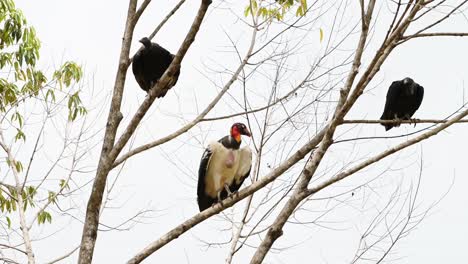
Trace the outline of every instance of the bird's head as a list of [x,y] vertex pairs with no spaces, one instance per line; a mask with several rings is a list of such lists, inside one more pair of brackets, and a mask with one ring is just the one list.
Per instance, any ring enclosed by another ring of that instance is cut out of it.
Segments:
[[410,84],[414,83],[413,79],[409,78],[410,77],[407,77],[403,79],[403,84],[407,85]]
[[414,80],[408,77],[407,77],[403,80],[403,84],[408,88],[406,90],[408,95],[412,95],[416,94],[417,89],[418,85],[414,82]]
[[246,136],[251,137],[251,134],[247,127],[242,123],[236,123],[232,125],[230,133],[232,137],[236,139],[237,143],[241,141],[241,135],[245,135]]
[[143,44],[145,47],[150,47],[151,45],[151,40],[149,38],[145,37],[139,40],[139,42]]

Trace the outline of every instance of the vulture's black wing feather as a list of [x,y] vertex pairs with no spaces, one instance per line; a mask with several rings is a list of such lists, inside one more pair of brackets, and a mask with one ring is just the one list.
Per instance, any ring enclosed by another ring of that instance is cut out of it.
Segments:
[[[250,175],[250,170],[251,172],[250,168],[249,171],[241,178],[239,182],[234,181],[230,186],[229,184],[229,188],[232,194],[238,191],[247,177]],[[221,200],[223,200],[227,198],[229,196],[226,190],[224,189],[223,189],[220,195]]]
[[208,208],[213,204],[217,202],[217,199],[214,199],[210,197],[205,194],[205,188],[206,186],[205,179],[210,160],[213,153],[209,147],[207,148],[206,148],[201,159],[198,174],[197,199],[200,211],[202,211]]
[[410,108],[408,112],[408,116],[411,117],[414,115],[414,114],[419,108],[422,102],[424,95],[424,88],[421,86],[417,84],[413,84],[417,86],[416,91],[416,92],[412,97]]
[[[400,81],[394,81],[389,88],[387,93],[385,107],[384,106],[384,111],[380,119],[383,120],[390,120],[395,119],[395,116],[398,112],[398,104],[399,98],[401,94],[402,88],[402,82]],[[382,124],[385,128],[387,130],[391,129],[394,125],[395,124]]]
[[247,177],[249,176],[251,171],[251,167],[250,167],[247,173],[243,175],[239,182],[234,181],[230,186],[230,191],[233,192],[233,193],[238,191]]
[[145,70],[146,68],[145,64],[148,50],[146,49],[148,48],[143,48],[137,52],[133,58],[132,66],[132,70],[136,80],[142,90],[148,91],[150,88],[151,83],[149,82],[149,78],[146,76],[148,75]]

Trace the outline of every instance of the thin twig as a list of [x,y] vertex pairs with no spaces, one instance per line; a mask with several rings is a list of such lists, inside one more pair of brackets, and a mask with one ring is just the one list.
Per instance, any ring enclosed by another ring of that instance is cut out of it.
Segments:
[[0,248],[1,247],[12,249],[20,252],[26,255],[27,255],[27,252],[18,248],[14,247],[15,246],[11,246],[4,244],[0,244]]
[[[436,124],[449,122],[451,120],[447,119],[440,120],[438,119],[414,119],[412,120],[344,120],[343,119],[342,124],[405,124],[426,123],[432,123]],[[468,119],[464,119],[454,122],[457,123],[468,123]]]
[[[418,35],[427,30],[432,28],[437,25],[449,18],[453,13],[459,9],[468,2],[468,0],[465,0],[451,10],[443,17],[436,21],[421,29],[417,31],[414,35]],[[400,43],[406,42],[406,41],[410,39],[411,38],[406,38],[408,39],[402,39]]]
[[72,250],[64,255],[55,259],[51,261],[46,263],[47,264],[53,264],[63,260],[67,258],[68,257],[69,257],[81,247],[79,246],[76,247]]
[[441,32],[437,33],[423,33],[408,35],[401,38],[405,41],[409,39],[415,38],[430,37],[467,37],[468,35],[468,33],[462,32]]
[[153,39],[154,37],[164,25],[171,17],[171,16],[175,14],[179,8],[183,5],[186,0],[180,0],[179,2],[168,14],[160,23],[151,34],[150,33],[149,39]]
[[141,5],[136,12],[133,17],[133,21],[134,20],[138,21],[140,17],[151,1],[152,0],[144,0],[144,1]]

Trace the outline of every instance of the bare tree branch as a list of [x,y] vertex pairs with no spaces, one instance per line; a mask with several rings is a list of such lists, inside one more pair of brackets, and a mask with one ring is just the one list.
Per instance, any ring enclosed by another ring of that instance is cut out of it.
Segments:
[[109,170],[104,168],[109,161],[107,159],[108,154],[111,150],[114,144],[115,139],[118,126],[122,118],[120,111],[126,75],[129,64],[129,55],[133,33],[137,21],[134,17],[136,10],[137,0],[130,0],[128,10],[127,17],[121,51],[119,59],[119,64],[116,76],[110,110],[108,116],[105,134],[98,167],[91,194],[88,202],[85,221],[83,228],[78,264],[91,264],[97,235],[97,229],[99,221],[99,212],[102,201],[102,195],[106,182],[107,177]]
[[415,38],[432,37],[464,37],[468,36],[468,33],[460,32],[439,32],[437,33],[424,33],[414,34],[402,37],[403,40],[405,41],[409,39]]
[[27,252],[16,247],[4,244],[0,244],[0,248],[1,247],[12,249],[20,252],[26,255],[27,255]]
[[[414,35],[417,35],[439,24],[447,19],[454,13],[458,10],[468,2],[468,0],[465,0],[455,7],[443,17],[436,21],[421,29],[417,31]],[[427,3],[423,3],[422,5],[427,5]],[[405,39],[404,41],[406,41]]]
[[81,247],[79,246],[76,247],[69,252],[60,257],[57,258],[51,261],[46,263],[47,264],[53,264],[63,260],[69,257]]
[[[428,123],[436,124],[440,123],[445,123],[450,121],[450,119],[445,119],[441,120],[437,119],[413,119],[411,120],[343,120],[341,124],[407,124]],[[468,120],[464,119],[454,122],[457,123],[468,123]]]
[[136,12],[133,18],[135,21],[135,25],[137,20],[138,21],[140,17],[149,4],[150,4],[151,0],[144,0],[143,2]]

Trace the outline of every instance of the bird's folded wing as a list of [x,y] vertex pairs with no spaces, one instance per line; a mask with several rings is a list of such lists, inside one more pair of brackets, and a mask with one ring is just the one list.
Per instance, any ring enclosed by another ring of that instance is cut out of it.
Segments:
[[252,153],[249,147],[245,147],[240,149],[239,161],[239,165],[235,178],[235,183],[240,186],[236,189],[238,189],[247,176],[248,177],[250,173],[252,161]]

